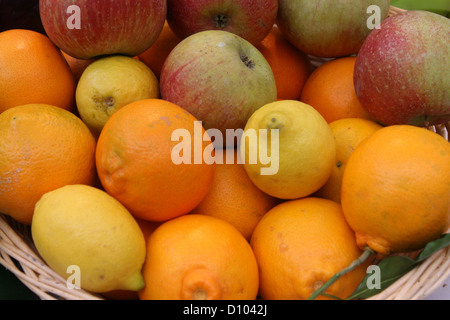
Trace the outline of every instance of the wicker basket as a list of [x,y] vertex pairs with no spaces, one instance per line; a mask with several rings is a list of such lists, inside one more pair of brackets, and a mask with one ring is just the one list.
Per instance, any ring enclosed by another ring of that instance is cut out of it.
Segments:
[[[10,271],[26,286],[42,300],[101,300],[105,297],[80,289],[69,289],[66,284],[66,280],[53,271],[39,256],[33,244],[31,237],[30,227],[18,223],[9,217],[0,213],[0,263]],[[450,275],[450,246],[437,252],[386,289],[377,295],[368,299],[376,300],[419,300],[425,298],[440,286]],[[438,133],[449,141],[450,123],[427,128]],[[327,60],[311,57],[313,65],[318,66]],[[388,15],[393,15],[405,10],[391,7]]]

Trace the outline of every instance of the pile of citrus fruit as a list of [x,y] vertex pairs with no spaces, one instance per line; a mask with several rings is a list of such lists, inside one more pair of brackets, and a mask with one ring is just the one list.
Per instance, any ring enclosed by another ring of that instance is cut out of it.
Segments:
[[[199,133],[204,138],[206,130],[195,131],[196,118],[181,107],[160,97],[159,78],[165,58],[180,41],[166,24],[156,43],[142,55],[131,57],[115,55],[88,60],[76,59],[59,50],[45,35],[33,31],[14,29],[0,33],[0,212],[30,227],[36,249],[48,265],[67,279],[69,266],[79,266],[81,288],[114,299],[307,299],[335,274],[349,265],[369,247],[378,260],[397,253],[419,250],[446,232],[450,226],[450,143],[443,137],[427,129],[406,125],[383,126],[375,121],[359,103],[353,84],[354,56],[332,59],[314,68],[309,57],[291,45],[276,27],[257,47],[271,65],[278,89],[278,98],[254,112],[247,121],[240,147],[219,150],[206,140],[197,145]],[[331,285],[318,299],[347,298],[366,276],[367,261]],[[246,132],[278,128],[276,139],[259,136],[256,144],[245,143]],[[176,129],[188,133],[190,149],[178,149],[180,144],[172,138]],[[174,163],[174,153],[192,162]],[[200,163],[195,162],[196,145],[203,156]],[[260,174],[272,165],[273,172]],[[266,162],[269,150],[271,163]]]

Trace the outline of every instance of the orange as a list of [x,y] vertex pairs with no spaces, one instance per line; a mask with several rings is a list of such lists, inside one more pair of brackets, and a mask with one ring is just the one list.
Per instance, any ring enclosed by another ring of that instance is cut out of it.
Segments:
[[61,51],[69,66],[74,76],[76,81],[78,82],[83,72],[90,64],[96,60],[97,59],[87,59],[89,60],[75,58],[66,53],[62,51]]
[[278,28],[274,26],[268,35],[256,46],[266,59],[272,69],[275,79],[277,87],[277,95],[278,99],[288,99],[299,100],[305,83],[312,70],[312,66],[311,62],[306,54],[300,51],[289,42],[286,39]]
[[[211,141],[204,140],[205,130],[190,113],[173,103],[160,99],[144,99],[126,105],[113,114],[106,123],[97,141],[96,161],[99,178],[105,190],[120,201],[132,214],[141,219],[155,221],[164,221],[189,212],[197,206],[207,193],[212,183],[215,167],[213,162],[201,158],[202,153],[206,156],[211,153],[212,147]],[[183,163],[178,163],[178,158],[174,160],[180,153],[184,156]],[[198,152],[200,159],[194,157]]]
[[12,29],[0,33],[0,113],[14,106],[35,103],[48,104],[69,110],[73,109],[75,101],[75,90],[76,86],[75,79],[62,53],[45,35],[30,30]]
[[330,177],[323,187],[316,192],[315,196],[329,199],[339,203],[341,202],[341,193],[342,177],[345,170],[348,159],[354,150],[359,144],[363,140],[371,134],[382,127],[381,125],[371,120],[358,118],[345,118],[334,121],[329,124],[334,136],[336,144],[336,159]]
[[154,73],[159,80],[162,68],[162,67],[167,57],[172,50],[181,40],[180,38],[175,35],[170,27],[166,21],[162,30],[158,38],[153,45],[144,52],[138,56],[140,60],[146,64]]
[[224,149],[223,156],[223,160],[216,163],[216,169],[212,185],[208,193],[202,201],[191,213],[208,215],[222,219],[234,225],[244,236],[248,240],[250,240],[251,235],[256,225],[265,213],[279,202],[279,200],[263,192],[255,186],[248,176],[244,168],[236,149]]
[[135,217],[135,221],[136,220],[144,235],[144,239],[145,237],[146,241],[153,232],[161,223],[161,222],[150,221],[138,218]]
[[0,114],[0,211],[25,224],[31,224],[35,204],[43,194],[69,184],[81,184],[94,185],[96,176],[95,163],[95,140],[86,125],[77,117],[67,110],[54,106],[38,104],[31,104],[11,108]]
[[353,82],[353,73],[356,57],[351,57],[339,58],[325,62],[312,72],[304,85],[300,100],[314,107],[325,119],[329,123],[344,118],[356,118],[373,119],[362,106],[356,95]]
[[[270,300],[303,300],[308,298],[334,275],[338,272],[347,267],[363,253],[357,246],[354,233],[346,222],[340,205],[330,200],[310,197],[292,200],[281,203],[269,211],[261,220],[255,229],[251,240],[251,244],[259,266],[260,276],[260,294],[263,299]],[[324,293],[343,299],[347,298],[358,286],[365,276],[367,267],[366,262],[340,278],[327,289]],[[328,297],[320,295],[316,299],[327,299]]]
[[255,257],[250,245],[238,230],[227,222],[220,219],[203,215],[191,214],[175,218],[164,223],[152,233],[147,243],[147,256],[142,271],[146,285],[139,293],[139,299],[144,300],[255,300],[258,292],[258,268]]
[[357,242],[360,248],[368,246],[382,257],[397,252],[404,252],[420,249],[427,243],[440,237],[450,226],[450,143],[441,136],[426,129],[407,125],[383,127],[361,142],[349,158],[343,178],[341,203],[346,218],[356,234]]

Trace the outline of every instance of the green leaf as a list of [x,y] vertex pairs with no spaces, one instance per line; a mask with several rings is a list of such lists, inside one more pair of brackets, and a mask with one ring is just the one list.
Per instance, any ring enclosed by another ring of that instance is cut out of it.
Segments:
[[355,299],[365,299],[370,297],[379,293],[388,287],[406,273],[414,268],[415,264],[414,260],[408,257],[398,256],[394,256],[383,259],[377,266],[380,268],[375,272],[379,272],[380,280],[379,287],[372,287],[373,283],[371,279],[374,275],[371,273],[367,274],[366,276],[352,295],[347,298],[348,300]]
[[450,234],[445,234],[437,240],[429,242],[415,259],[404,256],[394,256],[388,257],[380,261],[380,263],[376,266],[380,269],[376,269],[380,277],[379,281],[380,281],[378,288],[374,287],[372,279],[375,277],[375,272],[367,274],[359,286],[346,300],[357,299],[366,299],[381,292],[433,254],[442,249],[450,245]]
[[442,236],[437,240],[429,242],[424,248],[417,258],[416,257],[416,261],[422,261],[441,249],[442,249],[450,245],[450,233],[447,233]]
[[450,10],[449,0],[432,0],[434,1],[426,0],[391,0],[390,3],[393,6],[408,10],[423,10],[432,12],[440,14],[445,16]]

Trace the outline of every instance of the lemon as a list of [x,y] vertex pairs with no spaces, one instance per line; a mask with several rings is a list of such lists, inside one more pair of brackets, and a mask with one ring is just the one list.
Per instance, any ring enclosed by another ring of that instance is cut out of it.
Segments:
[[[114,198],[102,190],[86,185],[67,185],[43,195],[36,205],[31,225],[32,237],[37,250],[46,263],[63,278],[73,280],[72,284],[76,284],[78,279],[79,286],[89,291],[98,293],[116,290],[128,290],[137,291],[143,288],[144,282],[141,272],[146,253],[146,246],[144,236],[137,222],[127,209]],[[73,270],[78,271],[78,275]]]
[[[245,170],[255,185],[268,194],[281,199],[294,199],[308,196],[323,186],[329,178],[334,163],[336,146],[332,132],[326,120],[311,106],[296,100],[280,100],[265,105],[253,113],[246,124],[241,140],[240,148]],[[264,170],[272,167],[277,170]]]
[[98,59],[89,65],[82,74],[77,85],[76,92],[76,100],[77,108],[81,118],[94,133],[99,133],[110,116],[125,105],[138,100],[159,97],[159,83],[153,71],[141,61],[135,58],[119,55],[115,55]]

